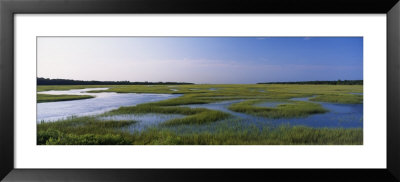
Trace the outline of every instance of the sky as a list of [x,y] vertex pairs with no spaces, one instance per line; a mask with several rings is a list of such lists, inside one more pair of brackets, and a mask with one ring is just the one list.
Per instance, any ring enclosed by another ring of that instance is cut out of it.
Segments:
[[363,80],[363,37],[357,37],[37,37],[37,77],[82,80],[112,81],[187,82],[202,84],[250,84],[264,82],[306,81],[325,80]]

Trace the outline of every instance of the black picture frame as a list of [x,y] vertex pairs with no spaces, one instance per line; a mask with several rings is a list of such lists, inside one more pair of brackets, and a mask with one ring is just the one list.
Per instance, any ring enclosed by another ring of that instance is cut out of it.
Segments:
[[[222,181],[229,180],[252,181],[346,181],[400,181],[400,114],[399,109],[400,99],[399,95],[400,87],[399,81],[400,75],[400,3],[396,0],[304,0],[300,1],[288,0],[250,0],[246,1],[234,0],[147,0],[44,0],[0,0],[0,104],[0,179],[7,181]],[[237,13],[241,14],[258,13],[312,13],[316,14],[323,13],[381,13],[387,15],[387,169],[381,169],[14,169],[14,50],[14,14],[25,14],[27,13],[75,13],[79,14],[96,13],[196,13]]]

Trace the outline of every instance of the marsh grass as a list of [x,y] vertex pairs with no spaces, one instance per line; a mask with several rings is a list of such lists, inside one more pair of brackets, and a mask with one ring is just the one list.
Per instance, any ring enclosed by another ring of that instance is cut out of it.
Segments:
[[229,130],[230,129],[220,130],[217,132],[188,133],[181,135],[170,131],[162,130],[151,130],[135,135],[135,139],[134,144],[139,145],[218,145],[359,145],[363,144],[363,138],[362,129],[332,129],[326,128],[320,129],[316,129],[300,126],[291,127],[287,126],[283,126],[276,129],[270,129],[266,128],[261,130],[255,130],[250,127],[241,131]]
[[175,107],[177,106],[159,106],[155,103],[148,104],[140,104],[136,106],[125,107],[121,107],[118,109],[102,114],[104,116],[114,115],[127,114],[143,114],[147,113],[164,114],[177,114],[188,115],[183,118],[178,118],[167,121],[161,124],[170,126],[174,125],[187,124],[202,124],[210,122],[213,122],[227,118],[231,115],[220,111],[216,111],[203,108]]
[[207,111],[207,109],[197,108],[194,109],[185,107],[162,107],[154,105],[148,104],[140,104],[136,106],[121,107],[118,109],[107,112],[101,115],[107,116],[110,115],[131,114],[140,114],[151,113],[170,114],[176,114],[189,115],[196,114],[198,113]]
[[[89,91],[92,92],[106,92],[129,93],[147,93],[170,94],[185,94],[181,97],[162,101],[157,105],[170,106],[196,104],[202,104],[226,100],[239,99],[288,99],[298,97],[310,97],[317,94],[319,98],[314,99],[323,99],[328,102],[345,103],[353,103],[354,98],[357,102],[357,103],[362,102],[362,96],[349,93],[363,93],[363,85],[307,85],[285,84],[214,84],[210,85],[204,84],[199,84],[197,85],[175,85],[172,87],[170,85],[73,85],[51,86],[37,86],[37,91],[60,90],[78,89],[89,88],[110,88],[107,90],[103,90]],[[170,91],[171,88],[173,88],[179,91]],[[262,90],[266,92],[260,92],[257,90]],[[216,90],[210,90],[210,88],[214,88]]]
[[57,95],[41,94],[37,94],[37,101],[38,103],[47,102],[65,101],[72,100],[76,100],[85,99],[94,98],[94,96],[86,95]]
[[233,111],[245,113],[253,115],[265,117],[270,118],[283,118],[304,117],[312,114],[323,113],[327,112],[327,110],[323,108],[320,104],[300,101],[291,102],[286,104],[281,104],[276,107],[266,107],[256,106],[254,105],[261,102],[265,102],[265,100],[249,100],[233,104],[227,108]]
[[[311,100],[338,103],[362,103],[362,96],[348,93],[362,93],[363,85],[304,85],[266,84],[250,85],[174,85],[174,89],[179,91],[171,91],[169,85],[84,85],[62,86],[38,86],[38,91],[92,88],[109,88],[108,90],[96,91],[91,92],[145,93],[184,94],[180,97],[151,103],[142,104],[135,106],[123,107],[100,115],[139,114],[156,113],[165,114],[179,114],[186,115],[186,117],[167,121],[152,128],[148,128],[140,132],[129,133],[125,128],[135,125],[136,121],[101,121],[93,117],[85,117],[71,118],[55,122],[37,124],[37,144],[42,145],[111,145],[124,144],[147,145],[265,145],[357,145],[363,144],[363,128],[313,128],[301,126],[283,126],[273,127],[264,125],[260,126],[248,125],[246,121],[234,121],[228,113],[202,108],[191,108],[183,106],[191,104],[204,104],[228,100],[246,99],[246,101],[230,105],[229,109],[254,115],[272,118],[282,118],[301,117],[313,114],[327,112],[317,103],[297,101],[287,101],[291,98],[317,96]],[[266,100],[284,100],[289,102],[272,108],[255,106],[254,104]],[[208,90],[213,87],[216,90]],[[262,89],[266,92],[258,92]]]
[[163,125],[170,126],[184,124],[203,124],[211,122],[214,122],[225,119],[229,117],[231,115],[220,111],[208,110],[207,111],[199,113],[182,118],[178,118],[167,121],[161,124]]
[[75,118],[70,118],[65,120],[53,122],[37,124],[37,144],[41,145],[44,144],[68,144],[72,145],[79,144],[123,144],[127,144],[125,139],[129,134],[121,131],[121,128],[134,124],[137,121],[100,121],[95,118],[91,117],[79,117]]
[[57,122],[38,124],[37,145],[45,145],[119,145],[123,144],[146,145],[358,145],[363,144],[363,133],[361,128],[355,129],[329,128],[312,128],[301,126],[290,126],[286,125],[276,128],[272,128],[265,126],[260,128],[252,125],[247,126],[239,125],[229,126],[231,125],[221,125],[214,131],[190,132],[177,132],[172,130],[168,127],[153,127],[141,132],[129,133],[119,129],[134,124],[134,121],[118,121],[112,122],[99,121],[94,118],[88,117],[83,117]]
[[334,103],[353,104],[359,104],[363,103],[363,95],[349,94],[342,94],[338,95],[320,95],[310,99],[311,101],[315,101],[330,102]]

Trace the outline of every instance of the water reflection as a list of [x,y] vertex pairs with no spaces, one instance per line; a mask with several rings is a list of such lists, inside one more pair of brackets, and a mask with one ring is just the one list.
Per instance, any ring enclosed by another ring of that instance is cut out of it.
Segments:
[[37,103],[37,121],[38,123],[42,121],[46,122],[51,121],[55,121],[60,119],[64,119],[71,116],[83,116],[99,114],[118,108],[122,106],[132,106],[143,103],[150,102],[154,102],[167,99],[174,98],[181,96],[180,94],[148,94],[126,93],[105,92],[97,93],[88,93],[88,91],[99,90],[105,90],[109,88],[88,88],[86,89],[76,89],[64,91],[50,91],[40,92],[38,93],[59,95],[63,94],[76,95],[90,95],[95,96],[95,98],[79,100],[53,102]]
[[[363,104],[344,104],[321,102],[314,102],[322,105],[325,109],[329,110],[328,112],[319,114],[313,114],[305,117],[295,118],[284,118],[274,119],[251,115],[250,114],[235,112],[228,109],[229,105],[243,101],[244,100],[235,100],[231,101],[226,101],[206,104],[186,105],[183,107],[200,108],[204,108],[226,112],[234,116],[236,120],[242,121],[242,124],[248,125],[250,124],[252,125],[263,126],[267,124],[271,126],[289,125],[293,126],[296,125],[300,125],[318,128],[324,127],[335,128],[339,127],[346,128],[358,128],[363,127]],[[281,104],[286,104],[283,102],[270,101],[257,104],[257,106],[266,107],[275,107]],[[303,97],[301,98],[293,98],[289,100],[296,101],[309,101],[310,97]]]
[[363,93],[351,93],[349,94],[359,95],[363,95]]

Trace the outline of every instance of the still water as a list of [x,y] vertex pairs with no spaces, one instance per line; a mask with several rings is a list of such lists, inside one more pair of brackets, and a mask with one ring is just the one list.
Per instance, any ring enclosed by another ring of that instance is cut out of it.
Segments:
[[[232,115],[237,119],[242,121],[242,124],[246,124],[263,125],[267,124],[273,126],[278,126],[283,124],[292,126],[297,125],[308,126],[310,127],[321,128],[325,127],[330,128],[363,128],[363,104],[342,104],[322,102],[313,102],[323,105],[321,106],[329,111],[321,114],[313,114],[306,117],[296,118],[286,118],[274,119],[256,116],[248,114],[236,112],[232,111],[228,109],[229,105],[243,101],[244,100],[233,100],[207,104],[183,105],[182,107],[200,108],[204,108],[222,111],[228,113]],[[265,102],[257,104],[256,106],[267,107],[276,107],[280,104],[285,104],[288,102],[280,102],[273,101],[269,102]],[[289,100],[296,101],[309,101],[310,96],[303,98],[293,98]]]
[[95,98],[79,100],[53,102],[37,103],[37,121],[38,123],[42,121],[46,122],[51,121],[55,121],[60,119],[64,119],[68,117],[75,116],[85,116],[99,114],[118,108],[122,106],[132,106],[143,103],[159,101],[174,98],[181,96],[180,94],[154,94],[120,93],[111,92],[91,93],[87,91],[94,91],[105,90],[109,88],[88,88],[86,89],[77,89],[58,91],[51,91],[37,92],[39,93],[46,94],[61,95],[65,94],[72,95],[88,95],[95,96]]
[[[64,91],[47,91],[38,93],[60,95],[64,94],[75,95],[90,95],[95,96],[95,98],[79,100],[41,103],[37,103],[37,122],[47,122],[62,119],[73,116],[83,116],[100,114],[124,106],[132,106],[143,103],[159,101],[178,97],[182,94],[148,94],[126,93],[105,92],[97,93],[90,93],[87,91],[105,90],[109,88],[90,88],[86,89],[76,89]],[[314,102],[322,105],[328,112],[320,114],[315,114],[300,118],[288,118],[276,119],[266,118],[232,111],[227,108],[232,104],[244,101],[245,100],[231,100],[227,101],[204,104],[183,105],[180,107],[203,108],[217,110],[231,114],[235,120],[240,120],[245,125],[249,124],[278,126],[283,124],[292,125],[300,125],[318,128],[324,127],[333,128],[341,127],[344,128],[363,128],[363,104],[342,104],[322,102]],[[122,115],[99,117],[103,120],[135,120],[139,122],[130,127],[129,130],[142,130],[150,126],[154,126],[171,119],[186,117],[182,115],[166,114],[158,114],[148,113],[150,114],[132,115]],[[289,102],[283,102],[271,101],[257,104],[257,106],[264,107],[276,107]],[[289,100],[293,101],[309,101],[310,96],[303,98],[295,98]]]

